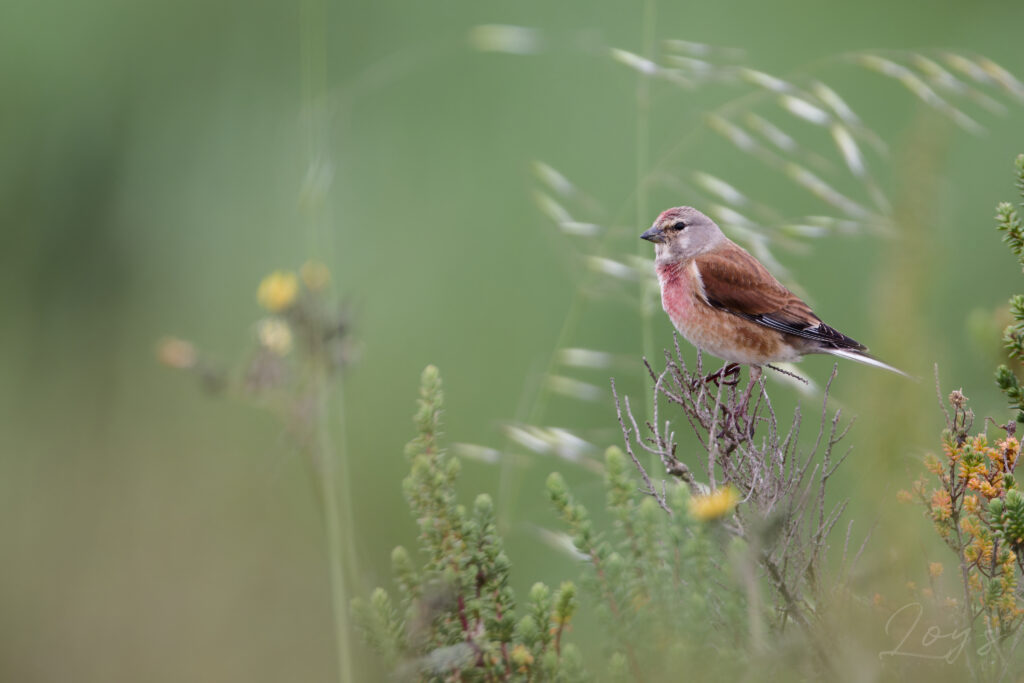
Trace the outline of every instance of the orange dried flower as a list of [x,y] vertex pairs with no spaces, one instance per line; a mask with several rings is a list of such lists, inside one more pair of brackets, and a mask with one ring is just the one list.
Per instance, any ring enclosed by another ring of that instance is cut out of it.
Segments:
[[945,489],[938,489],[933,492],[931,499],[931,507],[934,518],[938,521],[949,519],[952,514],[950,494]]
[[1018,441],[1015,437],[1007,437],[1006,439],[999,441],[996,445],[999,450],[999,455],[998,462],[1002,465],[1001,469],[1005,471],[1013,469],[1019,454],[1020,445]]
[[925,457],[924,464],[927,470],[936,476],[942,476],[945,467],[940,462],[933,454],[929,454]]
[[982,481],[978,490],[990,500],[998,496],[1000,492],[997,488],[987,481]]

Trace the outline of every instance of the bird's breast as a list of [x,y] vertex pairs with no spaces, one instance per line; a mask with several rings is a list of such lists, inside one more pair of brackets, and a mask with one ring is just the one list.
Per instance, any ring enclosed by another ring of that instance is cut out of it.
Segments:
[[680,263],[662,264],[657,267],[657,273],[660,285],[663,308],[678,328],[683,327],[694,318],[696,300],[695,296],[699,294],[699,276],[694,263]]
[[727,361],[759,365],[769,362],[797,360],[800,355],[799,349],[788,343],[782,333],[757,324],[742,317],[710,306],[704,296],[704,286],[695,261],[685,263],[665,264],[657,266],[657,274],[661,287],[662,305],[676,329],[691,343],[704,351]]

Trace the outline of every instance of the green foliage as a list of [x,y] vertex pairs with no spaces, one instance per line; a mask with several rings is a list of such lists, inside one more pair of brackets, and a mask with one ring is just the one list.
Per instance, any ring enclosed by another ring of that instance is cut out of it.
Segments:
[[[997,228],[1004,233],[1004,240],[1024,269],[1024,232],[1019,213],[1010,202],[1002,202],[997,207],[996,212]],[[1014,322],[1007,326],[1004,332],[1004,343],[1009,355],[1013,359],[1024,359],[1024,295],[1015,295],[1010,299],[1009,306]],[[1011,406],[1017,409],[1017,421],[1024,423],[1024,391],[1017,376],[1006,364],[998,366],[996,373],[996,383],[1009,400]],[[1024,198],[1024,154],[1020,154],[1015,161],[1016,187]]]
[[[735,678],[742,670],[744,659],[737,655],[745,640],[745,599],[726,569],[711,559],[724,557],[728,536],[717,523],[704,524],[683,513],[671,515],[662,510],[654,498],[638,493],[624,454],[617,448],[609,448],[605,457],[605,482],[612,527],[608,532],[596,532],[586,509],[569,492],[562,477],[556,473],[548,478],[548,494],[570,531],[577,549],[589,558],[590,570],[581,585],[591,594],[608,639],[608,661],[602,666],[613,680],[675,680],[680,670],[693,670],[696,662],[727,678]],[[669,494],[672,509],[686,511],[690,495],[686,486],[674,486]]]
[[1005,499],[996,498],[992,500],[989,506],[990,518],[999,538],[1019,555],[1024,549],[1024,495],[1017,488],[1006,490]]
[[[731,679],[740,674],[747,660],[737,655],[746,641],[745,597],[727,567],[712,558],[727,558],[728,538],[720,518],[666,513],[654,499],[637,491],[626,456],[616,447],[606,451],[605,486],[610,528],[598,529],[586,508],[574,498],[561,475],[553,472],[547,483],[548,496],[568,526],[577,551],[588,558],[589,566],[581,579],[584,594],[606,636],[599,655],[585,654],[565,638],[580,605],[576,583],[566,580],[557,589],[535,582],[519,612],[509,582],[511,567],[496,525],[491,497],[480,494],[470,510],[458,503],[454,488],[459,464],[440,444],[441,380],[435,367],[423,371],[416,423],[417,434],[406,449],[411,471],[404,483],[405,495],[419,527],[419,549],[424,561],[419,569],[406,549],[399,547],[391,553],[398,600],[380,587],[367,599],[353,600],[352,610],[364,638],[402,680],[441,681],[525,680],[569,682],[587,680],[636,681],[675,680],[678,670],[693,669],[695,662]],[[689,510],[690,493],[685,486],[674,486],[668,494],[674,510]]]
[[406,549],[399,547],[392,552],[392,562],[401,603],[396,608],[386,590],[378,587],[368,600],[353,600],[353,612],[366,640],[403,680],[441,681],[446,680],[473,681],[519,680],[571,682],[586,677],[579,651],[561,639],[576,610],[576,588],[571,582],[563,583],[557,592],[540,583],[534,585],[527,600],[526,614],[516,621],[516,601],[509,584],[511,566],[495,523],[494,507],[490,496],[478,495],[470,511],[458,503],[454,488],[460,465],[439,443],[443,397],[439,371],[431,365],[422,373],[419,406],[414,419],[418,434],[405,448],[411,471],[403,483],[406,498],[419,527],[419,548],[426,561],[418,571]]

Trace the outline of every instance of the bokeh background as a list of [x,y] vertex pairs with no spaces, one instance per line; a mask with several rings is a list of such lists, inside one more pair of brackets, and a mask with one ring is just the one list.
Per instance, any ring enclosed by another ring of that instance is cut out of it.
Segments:
[[[447,438],[505,450],[517,457],[511,469],[467,460],[460,486],[466,497],[505,487],[506,531],[517,589],[578,576],[572,559],[543,543],[538,528],[559,528],[542,490],[548,472],[562,470],[585,499],[600,504],[601,479],[585,467],[514,445],[502,430],[516,419],[573,428],[601,449],[618,441],[607,377],[643,402],[638,285],[601,287],[582,265],[588,242],[561,233],[536,203],[535,161],[551,164],[604,208],[603,256],[640,254],[635,238],[663,207],[697,201],[682,188],[654,182],[646,193],[643,221],[636,206],[637,72],[608,57],[607,47],[643,52],[643,3],[446,0],[442,2],[65,2],[9,0],[0,7],[0,678],[13,681],[331,681],[335,665],[323,528],[308,469],[278,423],[250,404],[207,396],[186,376],[157,364],[153,345],[166,333],[190,339],[228,366],[253,345],[257,285],[265,273],[316,258],[330,266],[335,294],[352,303],[361,355],[345,377],[345,429],[360,570],[355,593],[390,584],[389,550],[416,537],[400,487],[419,371],[429,362],[440,366],[447,388]],[[894,230],[831,235],[772,250],[827,320],[923,380],[915,383],[847,362],[835,385],[836,404],[858,419],[835,495],[849,497],[857,534],[878,523],[867,554],[863,594],[885,593],[924,576],[927,561],[947,559],[918,510],[897,506],[894,495],[920,473],[919,456],[937,447],[942,422],[931,377],[938,362],[945,389],[963,387],[979,415],[1008,418],[991,377],[999,356],[999,307],[1024,284],[991,219],[996,201],[1014,198],[1010,161],[1024,149],[1024,105],[1009,98],[1005,116],[970,110],[987,132],[971,136],[891,80],[863,69],[821,66],[829,56],[853,50],[950,48],[983,55],[1024,75],[1024,5],[1018,2],[729,2],[656,4],[655,36],[741,48],[744,63],[780,76],[816,67],[888,144],[889,156],[867,155],[875,178],[893,204]],[[828,208],[700,126],[703,114],[751,89],[725,84],[689,90],[655,80],[648,123],[651,165],[685,138],[687,146],[664,164],[667,173],[709,170],[792,217]],[[612,368],[573,373],[603,390],[593,402],[537,393],[559,344],[615,353]],[[524,55],[480,50],[468,37],[486,23],[531,27],[540,41]],[[328,210],[312,221],[303,199],[313,184]],[[671,344],[671,328],[656,310],[653,347]],[[815,357],[801,367],[820,383],[832,362]],[[830,138],[808,134],[805,145],[836,157]],[[311,126],[307,104],[319,93],[326,103]],[[776,385],[786,411],[799,399],[792,389]],[[326,163],[334,169],[329,185],[316,180]],[[380,674],[372,664],[359,664],[367,680]]]

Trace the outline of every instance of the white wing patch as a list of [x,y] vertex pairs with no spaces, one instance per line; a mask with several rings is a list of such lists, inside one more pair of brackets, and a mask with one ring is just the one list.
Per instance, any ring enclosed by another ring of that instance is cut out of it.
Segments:
[[707,296],[702,276],[696,260],[690,262],[689,269],[693,276],[696,286],[696,290],[699,294],[702,301],[710,306]]

